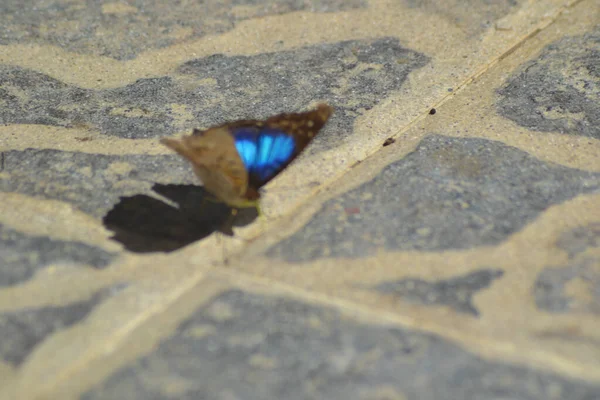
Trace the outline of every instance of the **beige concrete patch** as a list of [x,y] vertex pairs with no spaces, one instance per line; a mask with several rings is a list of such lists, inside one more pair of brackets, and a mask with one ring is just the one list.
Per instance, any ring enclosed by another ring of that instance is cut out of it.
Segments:
[[[450,337],[486,355],[547,368],[576,377],[600,380],[600,326],[596,314],[549,314],[535,308],[532,289],[540,270],[547,267],[559,267],[570,262],[564,251],[556,247],[557,238],[565,232],[587,224],[600,221],[600,195],[585,195],[549,208],[533,222],[498,246],[488,246],[466,251],[450,251],[431,253],[409,252],[381,252],[373,257],[362,259],[326,259],[306,264],[287,264],[282,260],[261,258],[260,254],[272,244],[304,225],[325,200],[336,196],[372,178],[386,165],[411,151],[425,133],[433,132],[461,137],[480,137],[500,141],[523,150],[542,160],[590,171],[600,171],[600,141],[593,138],[542,132],[533,132],[518,126],[495,113],[495,91],[518,66],[537,55],[542,47],[566,35],[581,35],[597,24],[598,7],[583,2],[461,91],[437,108],[437,113],[426,117],[405,132],[399,132],[396,142],[347,174],[338,186],[327,186],[314,200],[295,209],[294,217],[285,217],[245,252],[235,268],[247,273],[287,284],[334,298],[343,298],[366,307],[399,314],[404,323]],[[400,301],[357,286],[413,277],[434,281],[455,277],[484,267],[499,268],[506,274],[475,295],[474,301],[481,314],[479,318],[461,315],[442,306],[416,305]],[[366,125],[363,118],[357,125],[358,130]],[[577,292],[582,296],[588,295],[580,288]]]

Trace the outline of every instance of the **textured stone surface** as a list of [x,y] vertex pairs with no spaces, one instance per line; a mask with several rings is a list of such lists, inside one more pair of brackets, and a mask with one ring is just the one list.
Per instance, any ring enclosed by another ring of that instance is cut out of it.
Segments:
[[108,252],[99,248],[82,243],[58,240],[42,236],[30,236],[16,231],[0,223],[0,287],[13,285],[24,281],[32,277],[36,271],[54,263],[91,266],[97,268],[104,268],[116,257],[115,253]]
[[[149,354],[122,368],[83,396],[82,400],[123,399],[284,399],[444,399],[560,399],[587,400],[600,396],[600,387],[525,368],[484,360],[438,336],[396,327],[365,323],[346,318],[336,311],[283,298],[258,296],[237,291],[232,291],[219,296],[197,311],[177,328],[176,332]],[[177,375],[177,384],[173,384],[171,375]]]
[[591,223],[567,231],[560,235],[556,243],[557,247],[568,253],[569,260],[566,264],[546,267],[538,274],[533,290],[533,294],[537,307],[545,312],[557,314],[584,314],[600,315],[600,254],[596,253],[600,245],[600,223]]
[[597,100],[600,96],[600,28],[582,36],[564,38],[546,47],[539,57],[523,65],[519,72],[513,75],[498,92],[500,97],[498,104],[498,110],[502,115],[527,128],[545,132],[555,132],[588,136],[600,139],[600,104]]
[[359,0],[342,1],[336,0],[303,1],[287,0],[274,2],[259,0],[187,2],[179,1],[166,3],[155,0],[133,0],[122,2],[103,0],[90,3],[49,0],[40,1],[32,0],[7,0],[0,3],[0,14],[4,16],[0,22],[0,45],[19,43],[57,46],[73,52],[90,54],[124,60],[133,58],[143,51],[170,46],[207,35],[229,31],[239,22],[247,19],[298,11],[321,12],[333,12],[363,7],[366,2]]
[[446,306],[458,312],[472,315],[476,317],[479,316],[479,311],[473,304],[473,296],[478,292],[489,287],[495,280],[500,278],[505,272],[495,269],[482,269],[465,275],[437,281],[431,282],[422,279],[408,278],[393,282],[383,282],[375,286],[373,289],[381,293],[395,297],[413,303],[434,306]]
[[294,262],[307,261],[322,257],[354,257],[372,254],[380,247],[391,250],[419,250],[438,251],[448,249],[461,249],[497,244],[525,226],[547,208],[583,193],[597,193],[600,189],[600,174],[568,168],[539,160],[519,149],[491,140],[472,138],[454,138],[437,135],[429,135],[423,139],[415,151],[387,167],[374,179],[326,203],[307,225],[287,239],[271,248],[267,254]]
[[[142,79],[124,87],[101,90],[84,89],[69,85],[41,73],[13,66],[0,66],[0,100],[6,105],[0,109],[0,123],[21,123],[90,128],[106,134],[126,138],[142,138],[166,136],[182,130],[209,126],[237,119],[261,119],[280,112],[298,111],[315,101],[327,101],[336,109],[335,113],[325,130],[317,139],[331,148],[351,132],[354,119],[363,112],[373,107],[382,98],[399,89],[411,71],[422,67],[429,61],[426,56],[402,47],[397,39],[382,38],[374,40],[358,40],[304,47],[293,50],[249,56],[228,56],[217,54],[185,63],[171,76]],[[189,116],[180,121],[174,108],[184,108]],[[190,78],[196,83],[190,85]]]
[[565,251],[569,254],[569,257],[573,257],[590,249],[600,248],[600,223],[591,223],[586,225],[579,227],[564,233],[560,237],[557,242],[557,246]]
[[24,309],[0,313],[0,357],[5,361],[16,366],[22,363],[34,349],[38,345],[51,335],[69,327],[83,320],[95,307],[109,296],[122,288],[121,284],[110,289],[102,290],[94,294],[88,299],[62,306],[52,306]]
[[169,183],[196,183],[197,181],[188,165],[176,155],[160,156],[134,155],[114,156],[52,150],[27,149],[23,151],[8,151],[4,153],[4,173],[0,178],[0,191],[20,193],[41,198],[61,200],[73,204],[78,208],[97,217],[101,216],[111,209],[121,196],[132,193],[149,192],[150,187],[158,182]]
[[576,313],[600,315],[600,258],[590,258],[564,266],[556,267],[547,267],[540,273],[534,287],[534,296],[537,307],[545,312],[556,313]]

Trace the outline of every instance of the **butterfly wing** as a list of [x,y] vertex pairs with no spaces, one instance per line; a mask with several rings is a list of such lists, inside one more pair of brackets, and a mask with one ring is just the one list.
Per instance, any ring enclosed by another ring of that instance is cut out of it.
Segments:
[[205,130],[194,130],[194,134],[178,139],[163,138],[161,142],[178,153],[191,162],[197,175],[203,182],[206,189],[232,207],[245,207],[255,204],[259,197],[258,189],[272,179],[296,158],[317,134],[327,121],[334,109],[322,103],[314,110],[303,113],[282,114],[263,120],[245,120],[228,123]]
[[283,114],[272,117],[264,121],[241,121],[229,125],[229,129],[234,138],[236,149],[248,172],[249,189],[257,190],[273,178],[295,159],[318,133],[327,121],[332,112],[332,107],[323,104],[318,106],[315,110],[303,113]]
[[194,131],[193,135],[185,136],[180,139],[163,138],[161,142],[187,159],[192,165],[196,174],[204,184],[205,189],[226,203],[232,206],[244,206],[248,199],[246,195],[248,187],[248,172],[238,155],[234,145],[234,141],[229,131],[222,128],[212,128],[205,131]]
[[293,137],[285,132],[276,129],[249,127],[234,129],[235,145],[237,150],[248,172],[249,180],[251,186],[258,188],[263,185],[271,179],[287,165],[294,156],[296,147],[295,141]]

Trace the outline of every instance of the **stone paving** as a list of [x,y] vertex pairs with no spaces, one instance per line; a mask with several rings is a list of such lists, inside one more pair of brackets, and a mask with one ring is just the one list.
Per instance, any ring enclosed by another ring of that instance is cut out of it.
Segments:
[[[0,6],[0,399],[358,399],[362,400],[439,399],[600,399],[600,3],[595,0],[464,0],[354,0],[205,2],[42,0],[3,0]],[[334,115],[303,155],[263,190],[264,219],[249,209],[237,215],[234,238],[216,232],[229,210],[224,205],[203,201],[205,193],[187,163],[160,144],[158,139],[233,120],[306,110],[321,101],[336,107]]]

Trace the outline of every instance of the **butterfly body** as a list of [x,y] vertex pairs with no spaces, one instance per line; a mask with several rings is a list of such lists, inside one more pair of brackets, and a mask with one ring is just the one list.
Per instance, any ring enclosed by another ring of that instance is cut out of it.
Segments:
[[179,139],[163,138],[161,142],[187,159],[192,165],[196,174],[202,181],[206,190],[233,208],[256,207],[260,196],[258,190],[291,163],[317,134],[327,121],[333,110],[330,106],[322,104],[314,110],[303,113],[282,114],[263,120],[247,120],[237,121],[202,130],[194,130],[193,134]]

